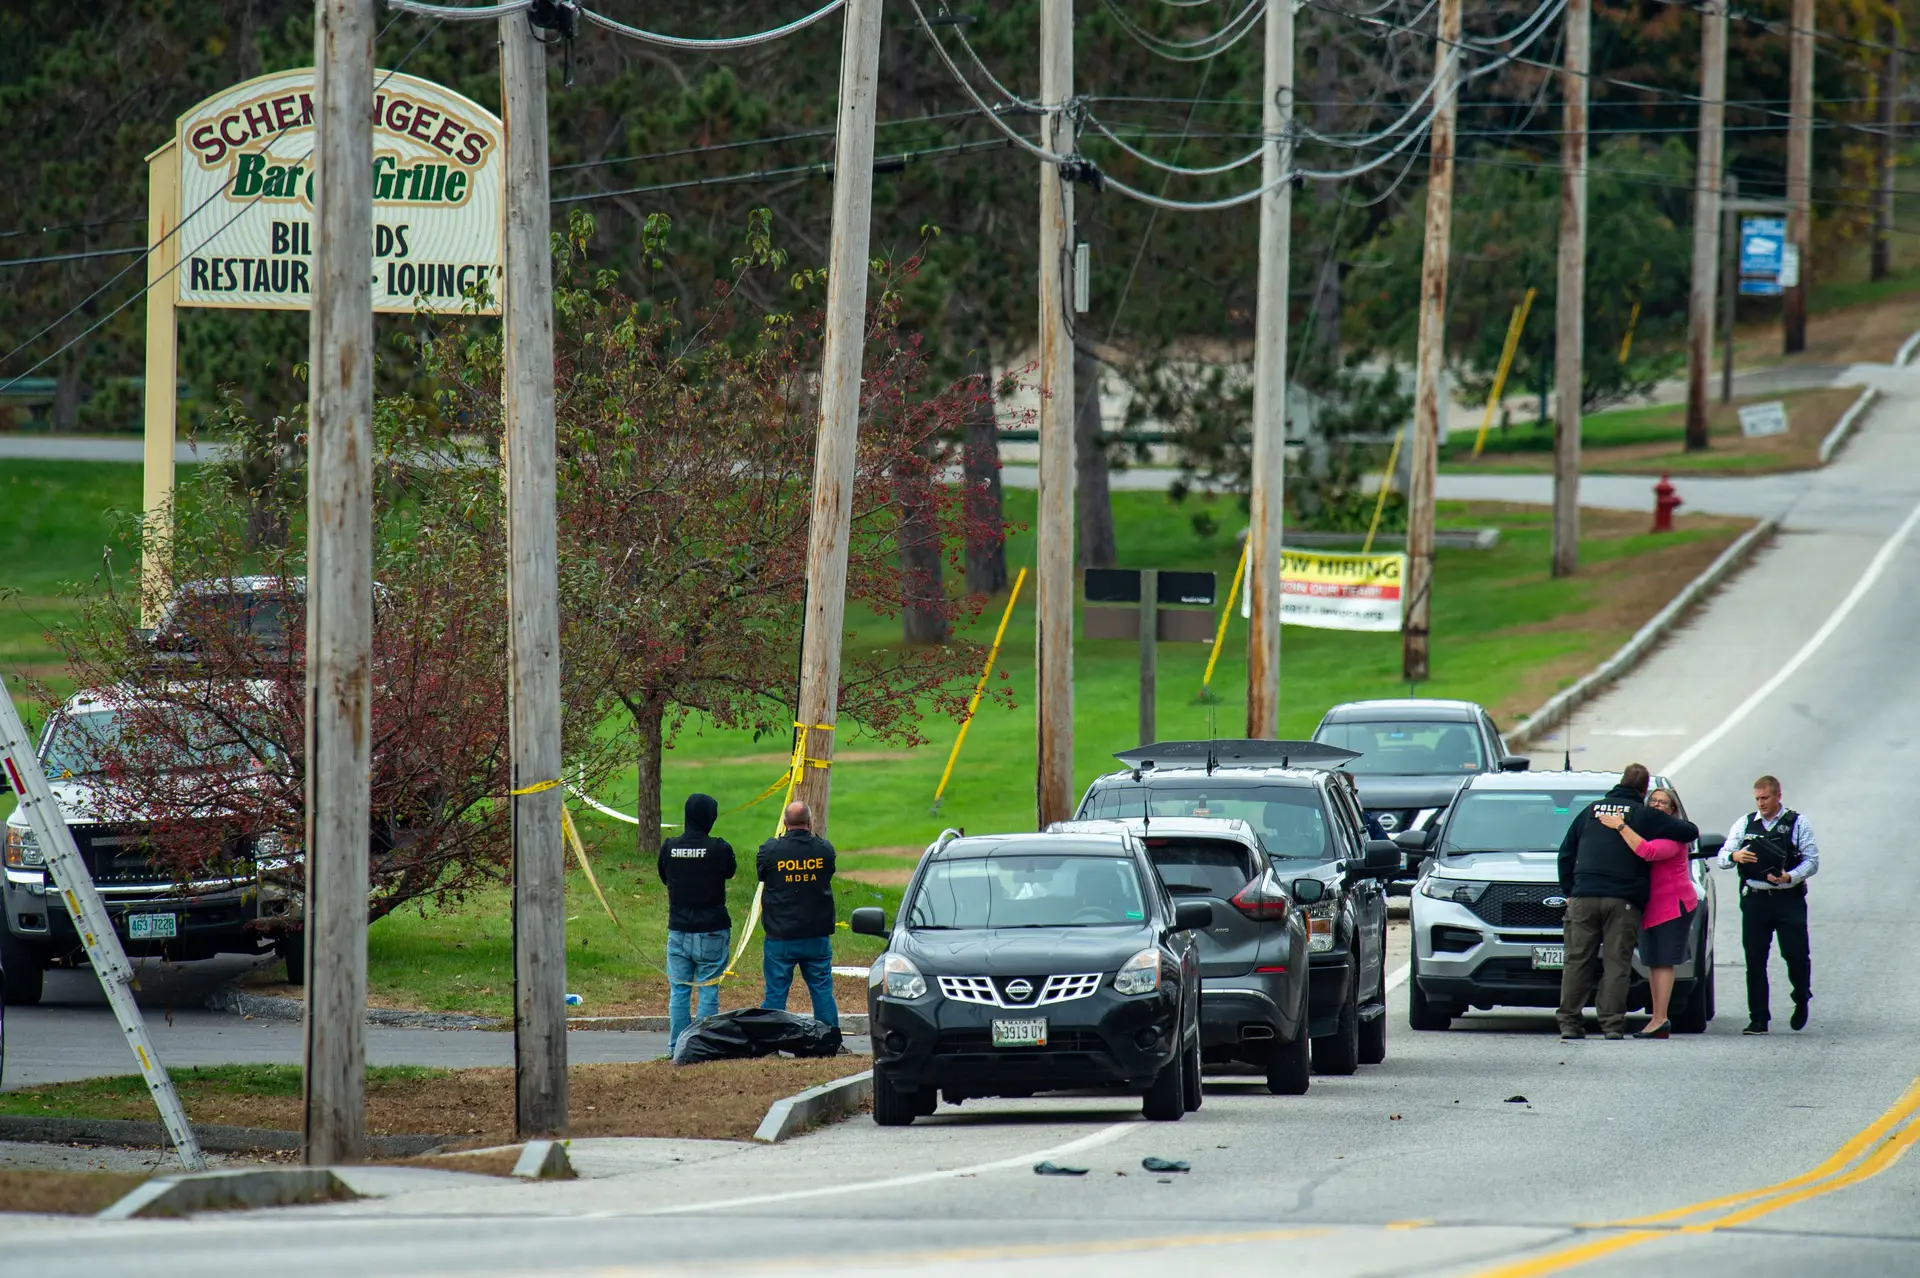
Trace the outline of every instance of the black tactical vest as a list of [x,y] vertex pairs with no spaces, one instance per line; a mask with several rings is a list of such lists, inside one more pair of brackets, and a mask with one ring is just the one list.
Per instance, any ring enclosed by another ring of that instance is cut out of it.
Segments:
[[1758,812],[1750,813],[1746,819],[1745,836],[1758,859],[1752,863],[1739,865],[1740,878],[1749,881],[1766,882],[1769,873],[1786,873],[1797,867],[1804,858],[1793,843],[1793,831],[1798,820],[1798,813],[1784,807],[1770,832],[1766,829]]

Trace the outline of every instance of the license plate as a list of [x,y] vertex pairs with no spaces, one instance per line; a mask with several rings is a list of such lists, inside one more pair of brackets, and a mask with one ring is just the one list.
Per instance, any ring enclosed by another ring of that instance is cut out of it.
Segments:
[[993,1020],[992,1025],[993,1046],[998,1047],[1044,1047],[1047,1042],[1048,1023],[1046,1019],[1024,1020]]
[[177,915],[173,913],[133,914],[127,916],[129,938],[134,940],[147,939],[165,939],[177,937]]
[[1532,968],[1542,970],[1563,969],[1565,965],[1565,945],[1544,945],[1533,947],[1531,956]]

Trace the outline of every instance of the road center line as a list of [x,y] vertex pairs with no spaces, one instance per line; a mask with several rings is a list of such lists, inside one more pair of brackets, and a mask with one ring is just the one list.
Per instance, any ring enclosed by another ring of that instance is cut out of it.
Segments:
[[1404,964],[1386,977],[1384,988],[1386,992],[1391,992],[1407,981],[1410,975],[1410,964]]
[[1844,623],[1850,614],[1876,583],[1920,519],[1920,504],[1916,506],[1882,545],[1847,595],[1816,631],[1780,669],[1742,702],[1720,723],[1688,748],[1665,769],[1668,774],[1677,773],[1719,742],[1755,708],[1770,698]]
[[811,1198],[889,1189],[1019,1167],[1094,1148],[1112,1142],[1145,1124],[1137,1120],[1126,1120],[1108,1126],[1081,1138],[1048,1148],[979,1164],[861,1182],[826,1185],[796,1190],[664,1207],[640,1214],[650,1215],[681,1214],[770,1204]]

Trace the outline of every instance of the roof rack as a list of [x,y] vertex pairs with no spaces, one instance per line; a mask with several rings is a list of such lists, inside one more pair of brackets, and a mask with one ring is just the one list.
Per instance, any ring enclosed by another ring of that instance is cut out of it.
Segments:
[[1361,752],[1313,741],[1244,739],[1218,739],[1214,740],[1161,742],[1117,753],[1113,756],[1136,773],[1164,766],[1204,766],[1209,774],[1223,766],[1298,768],[1332,770],[1360,756]]

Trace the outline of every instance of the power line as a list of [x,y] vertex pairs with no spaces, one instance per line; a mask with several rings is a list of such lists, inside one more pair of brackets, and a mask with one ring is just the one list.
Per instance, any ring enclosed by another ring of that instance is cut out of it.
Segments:
[[846,0],[830,0],[825,5],[811,14],[779,27],[746,36],[717,38],[689,38],[666,35],[630,26],[584,8],[579,10],[580,14],[592,23],[616,34],[650,44],[693,51],[718,51],[745,48],[778,40],[814,24],[842,7]]
[[[567,205],[603,199],[707,186],[742,184],[798,176],[833,176],[835,166],[830,160],[815,163],[736,174],[726,174],[611,190],[581,193],[552,198],[552,205]],[[1008,149],[1008,143],[1002,140],[986,140],[961,143],[875,157],[872,170],[877,174],[899,172],[918,159],[953,157],[982,152]]]
[[127,247],[14,259],[0,260],[0,270],[27,266],[115,256],[144,252],[146,244]]

